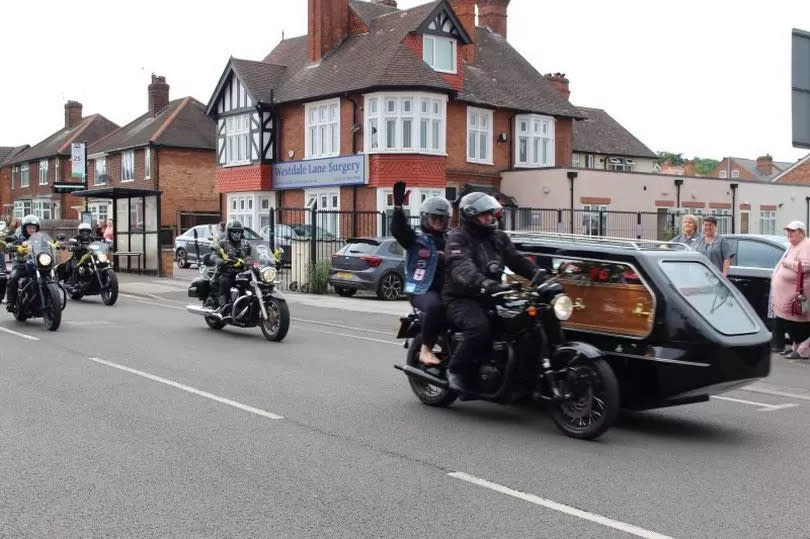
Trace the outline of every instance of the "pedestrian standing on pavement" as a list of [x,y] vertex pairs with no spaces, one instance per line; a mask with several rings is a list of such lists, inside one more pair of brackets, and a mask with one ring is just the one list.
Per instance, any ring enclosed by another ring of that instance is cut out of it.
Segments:
[[726,276],[731,265],[731,259],[735,254],[730,242],[717,234],[717,219],[713,216],[708,216],[704,218],[703,227],[703,235],[701,241],[697,242],[695,249],[705,255],[715,267],[719,270]]
[[[801,357],[798,352],[798,345],[810,337],[810,309],[802,308],[799,302],[795,301],[797,293],[806,294],[807,283],[810,278],[810,241],[807,237],[806,226],[802,221],[792,221],[785,226],[785,231],[789,241],[788,251],[777,266],[772,276],[771,287],[772,292],[771,298],[774,315],[782,319],[785,328],[793,341],[793,349],[787,357],[791,359],[797,359]],[[798,285],[799,278],[803,283],[802,287]]]
[[113,226],[113,222],[111,219],[107,221],[107,224],[103,232],[103,237],[105,242],[112,243],[114,237]]
[[213,242],[215,244],[221,239],[225,238],[226,225],[226,221],[221,221],[215,226],[214,226],[212,230]]
[[694,250],[702,238],[698,232],[699,223],[697,217],[690,214],[688,214],[683,216],[681,224],[681,233],[672,239],[671,242],[684,243]]

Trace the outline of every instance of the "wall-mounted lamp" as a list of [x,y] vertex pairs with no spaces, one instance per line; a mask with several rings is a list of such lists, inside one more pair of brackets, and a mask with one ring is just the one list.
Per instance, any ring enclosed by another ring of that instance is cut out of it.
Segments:
[[543,186],[543,188],[542,190],[544,194],[549,194],[550,192],[550,188],[547,186]]
[[295,155],[295,151],[294,149],[290,149],[288,152],[288,156],[291,160]]
[[508,133],[506,132],[500,132],[497,139],[499,143],[507,143],[508,141]]

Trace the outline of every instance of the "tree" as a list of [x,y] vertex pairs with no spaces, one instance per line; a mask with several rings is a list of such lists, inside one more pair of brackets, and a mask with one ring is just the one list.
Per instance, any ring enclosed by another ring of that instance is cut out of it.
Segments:
[[666,161],[670,161],[672,165],[676,166],[680,166],[684,164],[684,159],[682,153],[677,154],[669,152],[665,152],[661,151],[663,152],[658,152],[658,157],[657,161],[660,165],[666,162]]
[[720,161],[715,159],[707,158],[701,158],[695,157],[694,160],[695,164],[696,172],[701,175],[708,175],[719,165]]

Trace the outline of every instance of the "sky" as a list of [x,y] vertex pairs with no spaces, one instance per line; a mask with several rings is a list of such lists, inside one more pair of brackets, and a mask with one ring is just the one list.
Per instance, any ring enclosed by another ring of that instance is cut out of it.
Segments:
[[[719,158],[729,155],[750,158],[768,153],[779,161],[793,161],[809,153],[791,146],[790,76],[791,28],[810,30],[810,0],[733,1],[549,0],[512,0],[508,14],[508,39],[541,73],[562,72],[570,79],[571,102],[576,105],[603,108],[654,151],[668,151],[693,156]],[[307,33],[307,0],[242,0],[238,2],[167,0],[140,0],[136,3],[84,0],[65,2],[35,0],[24,2],[4,2],[0,39],[0,103],[5,104],[0,120],[0,146],[34,144],[56,131],[63,124],[64,104],[69,98],[83,103],[85,115],[99,113],[122,126],[147,110],[146,88],[152,73],[165,76],[171,87],[171,99],[191,95],[206,104],[230,56],[261,61],[281,39]],[[399,0],[400,9],[422,4],[426,0]]]

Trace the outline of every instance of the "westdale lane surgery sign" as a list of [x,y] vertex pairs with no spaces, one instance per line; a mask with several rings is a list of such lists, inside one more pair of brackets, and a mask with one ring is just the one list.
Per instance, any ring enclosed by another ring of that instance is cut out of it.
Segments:
[[294,189],[366,184],[366,176],[365,155],[355,155],[351,156],[277,163],[273,165],[273,189]]

